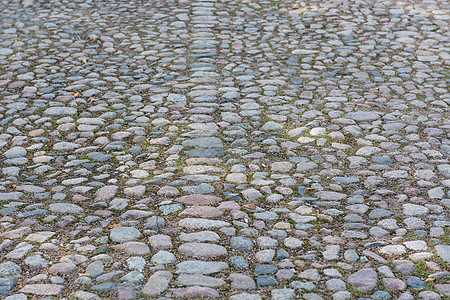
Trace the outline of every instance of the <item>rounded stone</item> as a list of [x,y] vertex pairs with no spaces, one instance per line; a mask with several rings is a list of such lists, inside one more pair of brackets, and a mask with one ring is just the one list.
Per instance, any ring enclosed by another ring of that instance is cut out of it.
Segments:
[[265,274],[275,274],[278,270],[278,268],[276,266],[268,264],[261,264],[263,265],[258,265],[256,266],[254,271],[256,275]]
[[245,270],[249,267],[249,263],[248,262],[244,257],[240,256],[232,256],[231,258],[230,256],[230,261],[232,264],[234,268],[241,270]]
[[328,290],[335,291],[345,291],[346,289],[346,284],[343,280],[339,279],[331,279],[326,281],[326,286]]
[[13,262],[9,261],[8,261],[1,264],[0,265],[0,276],[7,277],[16,278],[21,276],[22,272],[22,271],[19,265]]
[[67,203],[53,203],[49,205],[49,207],[50,211],[58,213],[67,214],[80,214],[84,212],[83,208],[75,204]]
[[296,249],[302,247],[303,243],[301,240],[293,237],[288,237],[290,238],[286,238],[284,241],[285,246],[291,249]]
[[[433,291],[423,291],[418,294],[419,298],[425,300],[440,300],[442,299],[440,295],[437,293]],[[448,296],[450,294],[446,293],[448,294],[444,296]],[[446,299],[445,297],[444,299]]]
[[351,275],[347,278],[347,282],[348,282],[353,285],[356,289],[362,292],[369,292],[373,290],[376,286],[377,284],[378,275],[374,270],[370,269],[362,269]]
[[131,257],[126,260],[128,268],[132,270],[142,271],[144,268],[146,264],[146,260],[142,257],[138,256],[134,256],[132,257]]
[[229,275],[229,279],[233,282],[231,282],[231,286],[233,289],[242,290],[252,290],[256,288],[256,284],[254,280],[249,276],[243,274],[237,273],[233,273]]
[[141,233],[136,228],[132,227],[128,227],[122,226],[124,227],[117,227],[112,229],[110,233],[110,237],[113,242],[119,243],[123,243],[137,240],[141,235]]
[[338,291],[332,295],[333,300],[344,300],[351,299],[352,295],[350,292],[346,291]]
[[189,257],[204,258],[214,258],[227,255],[228,253],[225,247],[219,245],[204,243],[186,243],[177,248],[178,252],[184,255]]
[[377,291],[373,293],[372,296],[373,299],[391,299],[392,297],[390,293],[386,291]]
[[412,288],[417,289],[421,289],[426,287],[426,282],[420,278],[415,276],[411,276],[413,277],[408,278],[406,282],[406,285]]
[[286,288],[282,288],[284,289],[275,289],[271,291],[272,299],[273,300],[284,300],[295,299],[295,291],[292,289]]
[[42,259],[41,255],[30,255],[32,256],[28,256],[24,261],[24,264],[27,265],[28,268],[33,269],[43,269],[47,267],[49,262],[43,258]]
[[96,277],[102,274],[104,270],[104,265],[102,261],[95,261],[91,263],[90,263],[86,269],[85,273],[92,277]]
[[279,269],[276,274],[276,278],[281,281],[287,281],[293,278],[295,274],[291,269]]
[[69,107],[50,107],[44,111],[44,115],[49,116],[55,116],[57,117],[67,115],[73,115],[77,113],[77,108]]
[[13,50],[12,50],[8,48],[0,48],[0,55],[7,56],[13,54]]
[[406,289],[406,285],[402,280],[395,278],[383,278],[383,283],[386,288],[391,291],[404,290]]
[[15,286],[16,285],[16,281],[14,279],[10,278],[0,278],[0,295],[5,295],[9,293]]
[[230,239],[230,247],[234,250],[238,251],[247,252],[252,250],[254,245],[253,242],[250,238],[238,236],[239,237],[234,237]]
[[165,226],[165,219],[159,216],[153,216],[149,218],[148,218],[145,224],[145,226],[152,229],[156,229],[161,228]]
[[282,130],[284,129],[284,125],[271,121],[266,122],[261,128],[261,130],[266,131],[275,131]]
[[152,256],[151,261],[152,263],[159,264],[168,264],[173,263],[177,260],[176,259],[175,255],[170,252],[162,250],[161,250],[156,253],[156,254]]
[[356,262],[359,258],[359,256],[355,250],[346,250],[344,253],[344,257],[347,261],[352,263]]
[[272,261],[275,255],[275,250],[269,249],[267,250],[263,250],[259,251],[255,254],[255,258],[258,262],[263,263],[268,263]]
[[4,152],[4,156],[7,158],[17,158],[24,157],[27,155],[27,151],[25,148],[21,147],[14,147]]
[[274,286],[278,285],[278,281],[272,276],[264,275],[260,275],[259,277],[258,275],[257,282],[258,286]]

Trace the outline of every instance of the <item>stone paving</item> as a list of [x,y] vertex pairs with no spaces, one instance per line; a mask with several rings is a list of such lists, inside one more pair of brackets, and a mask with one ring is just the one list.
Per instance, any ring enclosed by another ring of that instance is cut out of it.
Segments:
[[390,1],[196,0],[137,1],[133,0],[0,0],[0,294],[3,299],[148,299],[215,298],[239,300],[268,299],[450,299],[450,241],[449,237],[450,177],[449,9],[447,1],[421,0]]

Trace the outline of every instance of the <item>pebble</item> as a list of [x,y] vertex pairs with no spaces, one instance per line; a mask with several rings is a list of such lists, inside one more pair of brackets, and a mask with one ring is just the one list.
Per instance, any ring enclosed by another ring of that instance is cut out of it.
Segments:
[[0,55],[4,55],[5,56],[10,55],[14,53],[13,50],[6,48],[0,48]]
[[4,299],[11,300],[26,300],[28,299],[26,295],[22,293],[18,293],[20,294],[14,294],[7,297]]

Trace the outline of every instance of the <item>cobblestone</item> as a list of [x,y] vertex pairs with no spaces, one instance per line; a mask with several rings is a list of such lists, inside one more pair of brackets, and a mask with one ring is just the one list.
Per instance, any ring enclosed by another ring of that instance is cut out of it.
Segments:
[[239,1],[235,0],[125,1],[63,1],[0,0],[0,250],[0,294],[6,299],[48,298],[103,299],[167,298],[274,299],[444,299],[449,296],[449,253],[450,162],[448,4],[444,1],[315,1]]

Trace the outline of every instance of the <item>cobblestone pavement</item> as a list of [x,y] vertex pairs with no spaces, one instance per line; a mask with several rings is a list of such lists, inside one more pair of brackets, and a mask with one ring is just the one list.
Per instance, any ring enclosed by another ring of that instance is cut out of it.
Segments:
[[446,1],[422,0],[388,1],[373,0],[337,1],[217,0],[143,1],[129,0],[0,0],[0,296],[5,299],[142,299],[216,298],[237,300],[270,299],[450,299],[450,241],[449,237],[450,177],[449,7]]

